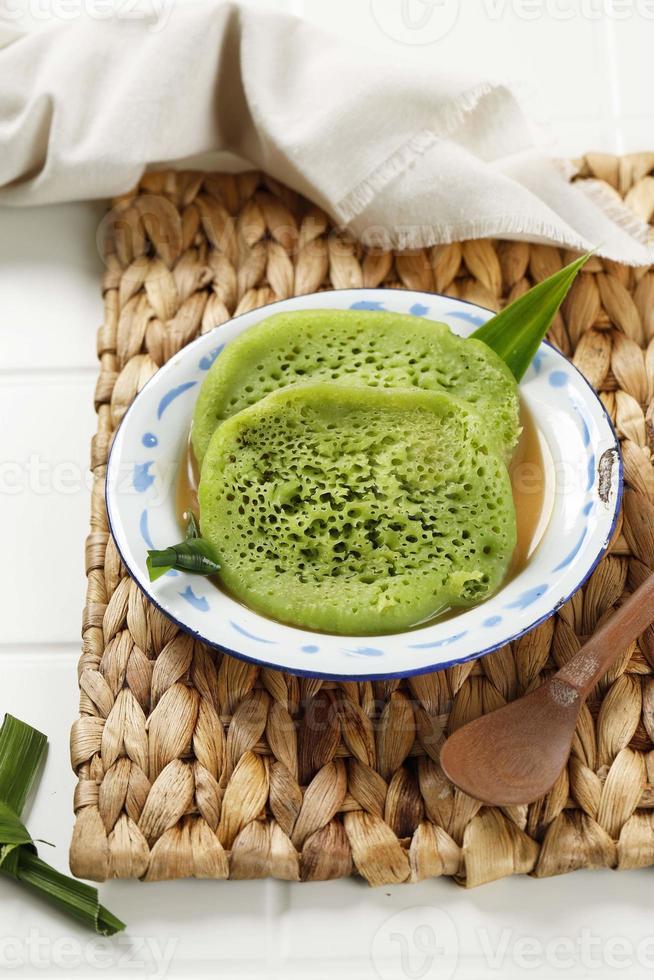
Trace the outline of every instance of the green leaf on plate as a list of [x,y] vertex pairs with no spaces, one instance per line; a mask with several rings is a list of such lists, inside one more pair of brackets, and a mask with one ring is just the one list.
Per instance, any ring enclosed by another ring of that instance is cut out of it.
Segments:
[[503,359],[519,382],[537,351],[577,274],[593,253],[590,251],[532,288],[471,334],[475,339],[483,341]]
[[208,576],[215,574],[221,569],[212,546],[206,540],[200,537],[192,537],[182,542],[161,550],[149,550],[146,562],[151,582],[172,569]]

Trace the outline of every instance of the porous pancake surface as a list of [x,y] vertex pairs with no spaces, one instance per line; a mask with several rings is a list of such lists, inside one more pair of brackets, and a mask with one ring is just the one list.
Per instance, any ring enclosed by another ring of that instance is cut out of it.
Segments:
[[212,543],[220,561],[222,582],[231,594],[261,613],[290,624],[331,633],[365,635],[402,631],[450,607],[471,605],[490,595],[503,581],[515,546],[516,530],[510,480],[503,457],[485,433],[482,421],[464,402],[445,394],[408,389],[383,390],[326,383],[291,386],[272,394],[224,422],[213,435],[202,466],[199,492],[202,535]]
[[324,381],[384,388],[410,387],[451,393],[472,404],[483,417],[490,437],[496,437],[509,457],[519,436],[519,408],[517,384],[506,364],[483,342],[454,335],[447,325],[419,317],[378,311],[334,310],[310,310],[276,314],[243,332],[217,357],[202,386],[195,408],[192,436],[195,457],[201,462],[216,425],[274,391],[297,382]]

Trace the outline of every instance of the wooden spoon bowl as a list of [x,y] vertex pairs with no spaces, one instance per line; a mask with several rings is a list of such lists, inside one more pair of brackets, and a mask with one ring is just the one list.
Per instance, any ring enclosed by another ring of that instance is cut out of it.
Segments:
[[654,619],[654,574],[638,588],[564,667],[533,692],[469,723],[453,733],[443,746],[440,757],[443,770],[450,780],[469,795],[490,805],[515,805],[529,803],[547,793],[566,764],[575,728],[581,707],[597,682],[609,667]]

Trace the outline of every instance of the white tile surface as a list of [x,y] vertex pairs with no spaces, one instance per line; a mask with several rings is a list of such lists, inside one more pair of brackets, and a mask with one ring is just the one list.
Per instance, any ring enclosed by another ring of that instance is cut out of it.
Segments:
[[97,235],[105,208],[101,203],[64,205],[36,208],[0,208],[0,281],[2,288],[0,299],[0,370],[43,368],[95,367],[95,331],[102,321],[102,305],[99,287],[102,265]]
[[[652,116],[651,83],[651,59],[654,42],[654,4],[628,5],[625,9],[626,16],[611,20],[610,28],[612,33],[616,61],[620,118],[649,117],[651,133]],[[649,11],[648,16],[644,16],[644,11]]]
[[79,637],[84,583],[83,552],[89,514],[88,469],[90,439],[95,425],[92,402],[95,379],[90,371],[85,373],[61,372],[36,374],[8,373],[0,377],[0,418],[4,420],[0,441],[0,536],[12,560],[0,562],[0,591],[4,613],[1,643],[74,642]]
[[[101,887],[102,900],[129,923],[129,933],[111,942],[96,939],[41,904],[27,904],[22,890],[0,879],[0,968],[17,977],[138,976],[316,978],[484,978],[645,977],[654,969],[654,928],[651,917],[652,872],[582,873],[550,880],[510,879],[467,893],[446,880],[374,890],[357,881],[289,885],[276,882],[173,882],[146,886],[137,882],[112,882]],[[68,732],[77,711],[76,666],[84,591],[83,544],[88,522],[88,493],[83,487],[95,417],[91,406],[95,374],[95,331],[103,316],[98,288],[101,264],[95,241],[102,205],[70,205],[0,213],[0,464],[18,464],[20,471],[0,469],[3,478],[22,473],[23,488],[17,495],[0,491],[0,533],[8,560],[0,568],[3,626],[0,648],[0,713],[8,708],[50,735],[49,756],[27,821],[33,833],[56,844],[42,854],[64,871],[72,826],[72,778],[68,758]],[[515,2],[470,0],[458,5],[458,19],[444,38],[429,45],[406,45],[383,33],[372,17],[370,0],[268,0],[365,44],[383,47],[389,57],[420,58],[453,68],[462,65],[526,81],[527,97],[562,152],[654,149],[649,82],[653,27],[636,20],[588,22],[578,14],[579,0],[559,0],[550,10],[573,8],[574,17],[564,23],[544,10],[531,22],[517,15]],[[31,471],[36,483],[30,484],[27,466],[31,454],[46,468]],[[413,17],[421,14],[421,0],[409,0]],[[483,11],[504,9],[494,20]],[[379,0],[397,8],[400,0]],[[28,2],[20,8],[30,20]],[[42,562],[45,548],[52,565]]]
[[654,114],[644,116],[623,118],[620,122],[621,141],[626,153],[650,151],[650,147],[654,146]]

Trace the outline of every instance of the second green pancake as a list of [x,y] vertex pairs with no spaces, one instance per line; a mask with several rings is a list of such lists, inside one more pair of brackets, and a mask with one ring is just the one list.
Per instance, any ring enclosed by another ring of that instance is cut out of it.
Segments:
[[271,392],[298,382],[324,381],[384,388],[413,388],[449,392],[470,403],[484,419],[489,439],[496,439],[508,459],[519,436],[519,408],[517,382],[503,361],[484,342],[458,337],[444,324],[417,317],[386,312],[343,310],[312,310],[275,314],[245,332],[229,344],[210,369],[200,391],[193,418],[192,441],[197,461],[201,462],[216,426]]

